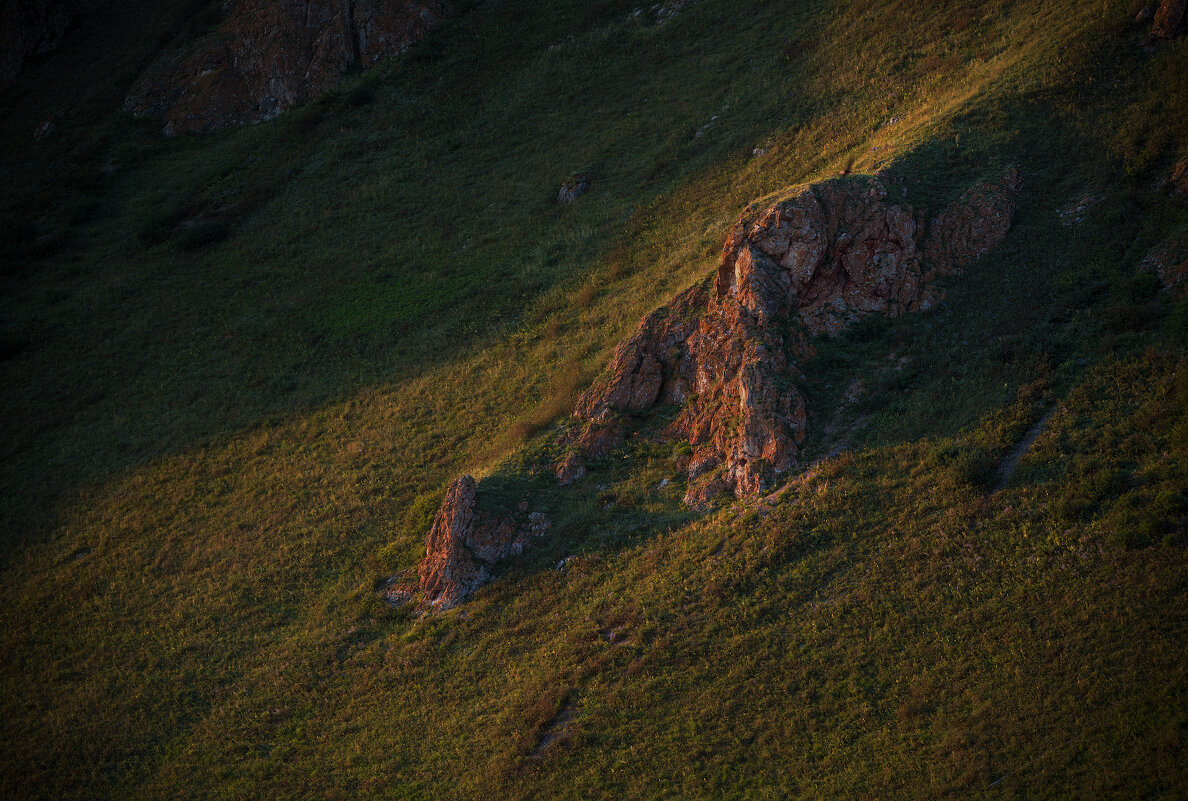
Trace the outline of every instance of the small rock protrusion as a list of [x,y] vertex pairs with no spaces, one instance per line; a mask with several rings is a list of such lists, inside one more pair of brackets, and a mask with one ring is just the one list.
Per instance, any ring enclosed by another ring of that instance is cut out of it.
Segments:
[[569,204],[573,202],[588,190],[589,186],[589,181],[587,177],[579,174],[570,177],[563,181],[556,197],[557,202],[562,205]]
[[[431,611],[443,611],[455,607],[490,577],[489,569],[498,562],[525,552],[533,537],[542,537],[550,528],[549,518],[542,512],[525,513],[526,506],[509,518],[497,517],[477,509],[476,481],[465,474],[452,482],[438,511],[426,541],[426,554],[418,569],[419,587],[422,597],[421,608]],[[391,602],[405,597],[407,588],[398,585],[383,594]]]
[[586,471],[585,466],[580,457],[575,453],[570,453],[556,466],[555,471],[556,475],[561,486],[569,486],[584,476]]

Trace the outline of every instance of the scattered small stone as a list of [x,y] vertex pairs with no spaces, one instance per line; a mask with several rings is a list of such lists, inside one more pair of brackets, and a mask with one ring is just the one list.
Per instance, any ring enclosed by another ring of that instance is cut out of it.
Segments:
[[663,24],[670,20],[682,11],[696,4],[699,0],[668,0],[667,2],[655,4],[648,9],[641,7],[635,9],[628,14],[627,20],[638,19],[647,13],[653,24]]
[[533,512],[528,515],[528,529],[530,534],[535,537],[541,537],[545,535],[551,527],[551,523],[547,516],[541,512]]
[[713,115],[710,121],[705,124],[694,133],[694,138],[700,138],[711,129],[719,118],[719,115]]

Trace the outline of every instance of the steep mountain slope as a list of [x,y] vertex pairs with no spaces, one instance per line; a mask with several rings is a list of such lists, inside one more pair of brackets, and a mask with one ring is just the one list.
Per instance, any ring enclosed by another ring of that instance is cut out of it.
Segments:
[[[15,797],[837,797],[1177,797],[1185,794],[1186,487],[1188,305],[1162,286],[1154,255],[1172,276],[1188,208],[1169,179],[1188,152],[1188,42],[1150,40],[1137,3],[998,2],[738,3],[508,2],[468,3],[405,54],[270,121],[232,132],[170,138],[119,111],[130,86],[164,52],[209,34],[208,4],[124,2],[90,14],[0,97],[3,316],[0,613],[0,789]],[[797,383],[808,423],[795,470],[763,496],[697,512],[684,504],[690,443],[664,435],[679,410],[670,404],[624,418],[623,441],[563,488],[555,476],[577,398],[644,316],[717,271],[723,244],[747,204],[763,209],[798,185],[889,168],[912,208],[941,209],[1013,164],[1021,180],[1010,233],[980,260],[938,283],[943,303],[814,338]],[[481,507],[544,512],[550,529],[453,612],[418,616],[383,601],[384,582],[413,576],[447,484],[472,472]],[[572,204],[557,204],[558,187],[579,174],[589,186]],[[998,468],[1034,432],[1010,476]]]

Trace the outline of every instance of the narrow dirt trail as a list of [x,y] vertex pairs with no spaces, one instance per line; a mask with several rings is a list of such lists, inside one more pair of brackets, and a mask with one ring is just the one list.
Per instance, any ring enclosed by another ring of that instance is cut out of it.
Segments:
[[991,492],[997,492],[1004,488],[1014,472],[1021,457],[1028,451],[1055,413],[1055,405],[1046,411],[1002,461],[999,466],[998,476]]

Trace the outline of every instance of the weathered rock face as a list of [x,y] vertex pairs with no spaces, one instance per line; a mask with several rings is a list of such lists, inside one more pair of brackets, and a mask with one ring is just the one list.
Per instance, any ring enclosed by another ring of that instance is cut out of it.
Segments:
[[527,513],[527,504],[521,504],[520,514],[504,519],[486,513],[476,508],[476,482],[470,475],[464,475],[452,482],[436,515],[426,542],[426,554],[419,567],[418,574],[423,608],[435,611],[442,611],[456,606],[489,578],[489,568],[500,561],[523,552],[531,544],[532,536],[543,536],[549,528],[549,520],[540,512]]
[[[700,286],[684,292],[673,304],[649,315],[632,337],[620,344],[603,376],[579,399],[574,415],[595,425],[612,426],[616,413],[645,410],[659,401],[685,404],[670,430],[672,437],[688,440],[693,449],[686,502],[698,508],[725,490],[741,498],[761,491],[795,466],[806,428],[805,402],[795,386],[801,361],[811,353],[810,335],[835,334],[868,314],[895,315],[928,307],[938,296],[933,279],[967,266],[1001,241],[1010,227],[1019,176],[1012,168],[999,181],[971,188],[956,202],[930,218],[889,200],[885,183],[878,178],[834,180],[811,186],[764,210],[747,209],[725,243],[717,276],[707,301]],[[693,323],[691,312],[704,303],[705,312]]]
[[207,132],[271,119],[301,101],[333,88],[353,65],[369,67],[381,58],[403,52],[452,10],[448,0],[238,0],[218,32],[202,41],[194,51],[156,64],[146,72],[128,94],[123,109],[138,116],[158,117],[165,122],[164,133]]
[[99,5],[100,0],[10,0],[0,7],[0,89],[14,79],[28,59],[36,54],[52,51],[58,47],[71,23],[80,15]]
[[651,313],[638,327],[633,335],[617,346],[609,366],[597,380],[579,397],[574,414],[588,423],[560,439],[557,444],[569,448],[569,452],[553,467],[563,487],[581,478],[586,471],[582,460],[603,456],[622,440],[621,413],[646,410],[659,403],[684,403],[693,382],[693,362],[688,358],[687,341],[698,325],[697,318],[703,312],[707,298],[706,286],[696,285],[682,292],[669,304]]

